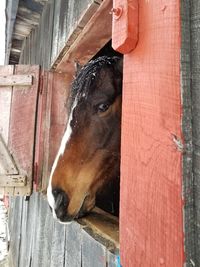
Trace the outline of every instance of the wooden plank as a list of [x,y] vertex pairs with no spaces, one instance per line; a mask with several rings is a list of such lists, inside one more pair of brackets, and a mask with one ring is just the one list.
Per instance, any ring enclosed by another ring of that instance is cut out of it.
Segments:
[[[55,38],[53,38],[54,41],[52,47],[52,56],[51,63],[53,69],[60,61],[63,56],[81,33],[82,29],[95,13],[99,7],[99,3],[95,1],[89,0],[82,1],[78,0],[76,6],[72,0],[66,6],[66,1],[60,0],[59,5],[55,7],[59,10],[54,14],[58,15],[60,11],[60,20],[56,22],[54,29],[54,34]],[[58,43],[56,39],[60,41]],[[59,22],[59,26],[57,25]]]
[[20,254],[21,233],[22,231],[21,225],[22,221],[23,203],[23,198],[19,197],[16,197],[14,200],[12,214],[12,221],[9,229],[10,231],[11,240],[10,245],[10,258],[11,264],[8,266],[14,266],[12,267],[18,266]]
[[0,136],[0,175],[3,174],[18,174],[18,170],[10,153],[7,148],[2,136],[1,137],[1,133]]
[[30,75],[8,75],[10,76],[4,75],[5,76],[0,75],[0,87],[11,86],[28,86],[32,85],[32,78],[34,78]]
[[46,37],[45,34],[45,29],[49,27],[46,25],[43,16],[44,18],[44,12],[42,12],[41,18],[39,26],[39,45],[38,43],[39,51],[38,49],[37,53],[39,57],[39,61],[38,64],[40,65],[43,70],[44,68],[44,61],[45,63],[44,55],[46,50],[48,50],[48,48],[44,49],[45,45],[45,40],[46,42],[45,37]]
[[159,266],[182,267],[185,261],[184,254],[183,214],[182,185],[182,152],[178,145],[183,143],[181,127],[181,112],[180,59],[180,1],[174,0],[168,1],[166,5],[157,1],[140,1],[139,8],[139,41],[135,50],[131,53],[124,56],[123,96],[122,119],[121,157],[120,206],[120,253],[122,266]]
[[[50,260],[50,265],[47,266],[52,267],[56,267],[65,266],[65,256],[64,258],[65,252],[65,245],[66,247],[65,240],[65,226],[55,221],[54,223],[54,227],[52,235],[51,251]],[[66,244],[69,245],[69,244],[70,243]],[[71,247],[71,242],[70,245]]]
[[106,250],[104,246],[98,242],[85,231],[83,229],[82,234],[82,266],[85,267],[101,267],[105,266],[106,267]]
[[[6,145],[8,144],[9,127],[10,119],[11,102],[12,96],[12,87],[5,87],[0,89],[0,133]],[[14,66],[10,65],[6,65],[8,66],[0,66],[0,75],[12,75],[14,72]],[[4,194],[9,195],[13,195],[13,190],[14,189],[5,187],[6,188],[0,188],[1,193],[4,195]],[[3,168],[1,168],[1,173],[3,170]]]
[[[192,252],[196,254],[192,259],[195,265],[196,266],[200,266],[200,222],[200,185],[200,168],[199,164],[200,160],[200,94],[199,90],[200,84],[200,79],[199,75],[200,65],[200,30],[199,26],[200,20],[199,13],[200,15],[200,8],[199,1],[190,1],[189,5],[190,9],[190,36],[191,40],[190,45],[190,60],[191,58],[190,66],[191,68],[188,73],[190,77],[188,80],[188,84],[190,83],[191,88],[192,100],[192,131],[193,137],[192,141],[193,163],[193,171],[192,176],[190,176],[191,183],[191,187],[186,188],[189,190],[192,190],[190,198],[194,195],[194,201],[193,205],[194,209],[194,223],[190,229],[194,227],[194,231],[195,243],[193,246],[191,238],[191,248],[196,252]],[[184,20],[184,16],[182,19]]]
[[[44,152],[45,150],[43,161],[42,187],[42,190],[46,190],[48,183],[48,179],[50,172],[52,166],[56,155],[66,126],[67,118],[67,113],[66,102],[69,94],[69,90],[71,83],[73,73],[69,72],[70,73],[49,73],[48,78],[47,97],[46,110],[45,121],[43,122],[43,126],[45,131],[44,142]],[[57,88],[57,90],[53,90],[53,88]]]
[[[58,24],[59,22],[58,40],[59,38],[56,57],[59,53],[59,51],[61,51],[65,44],[67,39],[68,39],[69,31],[73,29],[71,27],[73,18],[70,19],[70,15],[68,14],[73,14],[73,9],[74,5],[73,1],[71,2],[63,0],[61,0],[57,10],[55,9],[54,19],[57,15],[59,19]],[[78,2],[77,0],[77,4],[78,6]]]
[[[9,122],[10,120],[10,112],[12,93],[12,87],[5,87],[0,89],[0,115],[1,113],[0,120],[0,132],[6,144],[8,143]],[[6,66],[0,66],[0,75],[12,75],[14,71],[14,66],[8,65]]]
[[[50,136],[51,118],[51,111],[52,99],[53,87],[52,89],[53,83],[53,73],[50,72],[47,77],[48,77],[47,88],[47,93],[46,108],[46,112],[44,120],[44,132],[45,130],[44,139],[44,149],[45,153],[43,154],[43,158],[42,177],[42,190],[45,191],[46,191],[48,184],[48,180],[47,176],[48,178],[50,174],[49,168],[50,170],[49,163],[49,150]],[[42,150],[39,147],[40,151]]]
[[82,251],[81,253],[82,241],[82,230],[80,226],[80,225],[75,222],[70,223],[72,224],[66,225],[65,230],[66,231],[65,238],[65,261],[64,266],[67,267],[74,266],[72,267],[77,267],[82,266],[81,261],[82,261],[81,257]]
[[[30,235],[33,231],[33,229],[31,229],[30,233],[28,233],[27,229],[29,226],[30,220],[28,223],[28,220],[31,216],[32,215],[28,216],[29,205],[29,201],[23,201],[22,205],[22,209],[20,212],[22,213],[21,226],[21,239],[20,246],[19,261],[18,259],[19,265],[21,267],[30,266],[29,262],[31,261],[29,259],[27,262],[27,256],[29,256],[29,247],[31,242],[30,241]],[[25,264],[26,262],[26,266]]]
[[40,85],[38,101],[37,116],[37,120],[35,140],[35,147],[34,168],[34,186],[36,191],[38,191],[42,190],[42,180],[44,164],[44,156],[47,151],[45,151],[45,137],[47,133],[46,123],[45,122],[47,110],[47,99],[48,79],[48,72],[44,71],[42,71],[40,76],[40,80],[39,87]]
[[60,8],[61,0],[56,0],[58,1],[54,1],[54,14],[53,25],[52,42],[51,59],[51,65],[57,55],[58,50],[59,38],[58,40],[59,36],[59,12]]
[[51,57],[52,41],[53,29],[54,11],[54,2],[55,1],[51,0],[45,5],[43,12],[41,21],[42,19],[44,22],[44,26],[43,39],[40,41],[43,42],[43,46],[47,48],[45,50],[44,48],[43,59],[43,66],[45,70],[48,70],[49,68]]
[[[200,250],[198,248],[195,243],[196,239],[195,226],[195,218],[196,216],[195,207],[197,207],[194,202],[194,194],[191,192],[194,192],[193,153],[193,146],[192,135],[196,132],[193,132],[193,127],[195,127],[195,124],[193,124],[192,119],[192,87],[191,72],[192,74],[191,63],[195,60],[191,58],[191,45],[193,46],[191,39],[191,31],[190,33],[191,19],[190,0],[181,2],[181,64],[181,85],[183,110],[182,121],[182,127],[185,141],[183,159],[183,182],[184,210],[184,230],[185,240],[184,244],[185,246],[186,266],[192,266],[192,261],[196,266],[200,265],[200,262],[198,262],[198,255],[200,254]],[[195,36],[195,48],[196,46],[196,38]]]
[[16,188],[15,194],[26,195],[30,195],[32,187],[33,164],[34,150],[35,125],[36,119],[36,111],[38,94],[39,72],[39,66],[35,66],[17,65],[15,70],[15,74],[20,75],[31,75],[34,77],[32,86],[29,88],[25,87],[21,87],[16,91],[14,86],[12,99],[11,116],[10,124],[9,145],[9,149],[19,169],[20,173],[27,176],[27,183],[25,187],[21,188]]
[[35,61],[35,53],[36,55],[35,47],[36,43],[35,45],[35,29],[32,29],[31,33],[30,34],[30,63],[31,65],[36,64]]
[[53,229],[54,222],[52,214],[48,206],[47,202],[43,197],[42,195],[37,193],[39,199],[36,222],[35,227],[35,231],[32,249],[32,260],[31,265],[32,267],[45,266],[50,266],[51,258],[52,237]]
[[26,185],[26,176],[20,175],[0,175],[0,187],[21,187]]
[[30,36],[31,38],[30,32],[29,34],[26,39],[27,39],[27,47],[26,45],[27,51],[27,55],[26,64],[30,64],[28,65],[32,64],[30,62],[31,53],[30,55],[30,51],[31,45],[30,47],[31,43]]
[[[45,221],[44,219],[45,224],[43,229],[41,229],[44,233],[43,239],[44,238],[43,242],[43,246],[41,248],[41,259],[40,257],[38,266],[50,266],[51,262],[52,246],[52,237],[54,220],[52,216],[52,214],[48,206],[47,202],[43,199],[42,201],[43,201],[47,211]],[[59,265],[55,266],[56,267]],[[34,254],[34,251],[33,252]]]
[[[71,65],[74,61],[75,58],[79,63],[84,64],[94,56],[111,38],[111,26],[112,18],[109,13],[112,7],[112,1],[108,0],[107,1],[103,1],[99,8],[97,9],[95,13],[89,21],[85,20],[84,23],[85,25],[76,40],[71,41],[70,44],[66,44],[66,46],[63,50],[61,56],[57,58],[57,62],[51,67],[56,69],[56,71],[62,71],[65,69],[71,68]],[[82,17],[82,23],[84,19]]]
[[[26,221],[26,232],[23,231],[24,236],[23,234],[22,238],[24,238],[24,243],[21,245],[23,246],[21,250],[20,258],[21,258],[22,267],[31,266],[33,266],[33,263],[36,252],[36,248],[39,243],[39,241],[36,237],[39,229],[40,220],[39,213],[39,209],[41,208],[40,199],[41,201],[40,195],[34,192],[33,193],[30,197],[29,201],[26,202],[28,202],[27,213],[27,223],[25,216],[24,219],[25,223]],[[37,242],[37,244],[34,243]]]
[[109,249],[115,250],[119,249],[119,222],[118,218],[109,214],[98,208],[95,208],[89,215],[78,220],[81,224],[84,224],[97,235],[98,235],[108,244],[109,242]]

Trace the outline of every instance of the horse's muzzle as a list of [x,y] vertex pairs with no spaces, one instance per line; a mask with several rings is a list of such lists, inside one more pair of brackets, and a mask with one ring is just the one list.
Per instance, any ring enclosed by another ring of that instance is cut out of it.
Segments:
[[58,219],[62,221],[69,221],[70,219],[71,218],[67,218],[67,210],[69,203],[69,199],[67,195],[64,191],[56,189],[57,190],[53,190],[53,193],[52,191],[55,201],[55,205],[54,207],[55,213]]

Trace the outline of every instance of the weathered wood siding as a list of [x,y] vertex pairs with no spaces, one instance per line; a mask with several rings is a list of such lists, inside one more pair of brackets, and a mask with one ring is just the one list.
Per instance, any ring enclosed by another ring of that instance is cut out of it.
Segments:
[[[51,166],[62,135],[64,130],[67,117],[67,111],[65,105],[66,99],[69,92],[69,85],[71,81],[74,69],[65,69],[60,71],[66,74],[47,72],[43,70],[49,70],[56,60],[59,61],[58,56],[63,55],[77,37],[93,14],[99,7],[101,0],[72,0],[68,1],[64,0],[49,0],[44,7],[41,17],[39,25],[35,27],[27,38],[23,41],[23,48],[20,59],[20,63],[27,64],[41,64],[42,72],[39,89],[36,137],[35,149],[36,149],[34,168],[35,177],[44,177],[40,183],[35,179],[37,185],[36,189],[41,188],[45,190],[47,184],[49,171]],[[11,239],[10,244],[10,267],[50,267],[62,266],[69,267],[84,267],[105,266],[110,267],[117,266],[117,257],[113,251],[113,247],[107,246],[97,234],[91,235],[87,232],[92,230],[75,222],[66,226],[59,224],[54,220],[47,203],[47,201],[42,194],[34,192],[28,201],[23,197],[12,198],[10,203],[9,222],[9,226]],[[104,42],[108,42],[105,37]],[[111,4],[110,0],[106,3]]]
[[195,226],[194,228],[195,221],[194,196],[193,192],[194,188],[193,170],[193,156],[192,149],[193,151],[192,140],[192,101],[191,94],[192,96],[191,88],[191,57],[190,55],[191,49],[190,26],[191,28],[190,17],[190,0],[181,1],[181,67],[181,82],[182,102],[183,106],[182,111],[183,112],[182,119],[182,127],[184,138],[185,145],[184,149],[183,158],[183,185],[184,209],[184,223],[185,245],[186,266],[191,267],[200,265],[196,263],[195,233]]
[[43,68],[48,69],[53,65],[57,58],[60,54],[65,52],[70,46],[74,41],[97,9],[102,1],[100,0],[96,1],[92,0],[72,0],[68,1],[64,0],[49,0],[45,6],[42,13],[39,26],[32,30],[31,34],[25,39],[23,45],[23,49],[20,58],[20,63],[33,64],[40,64]]
[[194,182],[193,186],[194,200],[194,219],[195,241],[195,261],[194,259],[195,266],[200,266],[200,205],[200,1],[196,0],[193,0],[189,2],[191,6],[190,13],[190,18],[191,26],[190,30],[191,44],[191,70],[190,74],[192,93],[192,123],[193,145],[193,172]]
[[87,227],[74,222],[68,225],[62,225],[58,223],[52,218],[52,214],[48,206],[46,199],[39,193],[33,193],[28,202],[25,198],[17,197],[10,200],[9,221],[9,226],[11,238],[9,259],[10,263],[9,267],[36,267],[40,266],[45,267],[92,267],[96,266],[103,267],[110,267],[117,266],[117,257],[113,254],[103,245],[87,233]]
[[[16,66],[0,66],[0,73],[11,81],[13,79],[13,84],[11,83],[7,86],[0,86],[0,101],[1,105],[0,132],[2,141],[4,144],[4,155],[1,155],[2,159],[0,165],[4,164],[4,172],[2,169],[3,166],[0,167],[1,177],[1,186],[0,190],[2,194],[11,195],[28,195],[31,193],[32,185],[33,164],[34,156],[34,148],[35,128],[38,92],[39,77],[40,69],[38,65],[37,66],[18,65]],[[20,85],[15,77],[25,77],[29,77],[28,86],[24,84],[24,79],[22,79]],[[7,164],[14,163],[10,165],[10,170],[5,170],[6,165],[5,160],[7,160]],[[11,177],[6,176],[9,173]],[[3,83],[5,85],[5,78]],[[21,178],[23,174],[24,178]],[[19,183],[19,179],[22,181]]]

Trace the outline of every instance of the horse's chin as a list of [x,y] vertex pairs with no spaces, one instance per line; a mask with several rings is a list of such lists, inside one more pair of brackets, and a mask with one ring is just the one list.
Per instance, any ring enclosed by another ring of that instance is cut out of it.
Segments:
[[90,198],[86,197],[85,198],[79,211],[75,217],[75,219],[79,219],[86,216],[91,212],[95,205],[95,201],[89,202],[88,199]]
[[67,213],[62,215],[64,216],[60,217],[57,217],[56,213],[53,210],[53,216],[56,220],[58,222],[62,224],[69,224],[73,222],[75,220],[79,219],[88,215],[94,207],[95,205],[95,196],[91,197],[91,195],[86,195],[82,201],[82,203],[80,209],[76,213],[70,214],[66,212]]

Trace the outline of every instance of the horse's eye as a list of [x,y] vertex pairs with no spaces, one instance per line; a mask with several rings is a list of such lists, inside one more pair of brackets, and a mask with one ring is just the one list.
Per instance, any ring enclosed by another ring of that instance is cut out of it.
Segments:
[[102,112],[101,113],[106,111],[109,107],[110,106],[106,103],[103,103],[99,105],[98,108],[98,112]]

